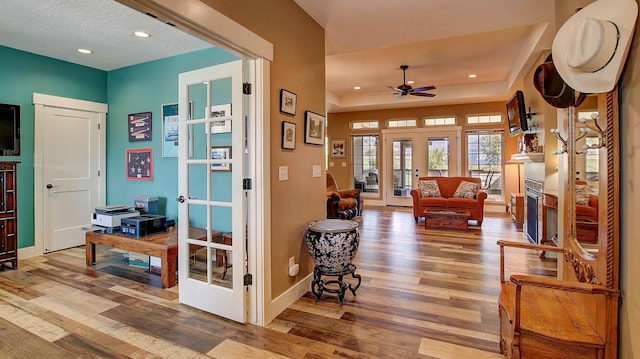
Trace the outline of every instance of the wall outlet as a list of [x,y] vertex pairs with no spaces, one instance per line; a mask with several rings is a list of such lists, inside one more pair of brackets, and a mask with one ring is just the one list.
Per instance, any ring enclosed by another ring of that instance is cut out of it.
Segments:
[[289,267],[291,267],[295,265],[295,257],[290,257],[289,260]]

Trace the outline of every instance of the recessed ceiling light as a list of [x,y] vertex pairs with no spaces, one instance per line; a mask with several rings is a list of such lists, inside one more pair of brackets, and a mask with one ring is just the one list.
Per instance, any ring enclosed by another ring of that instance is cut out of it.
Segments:
[[406,84],[414,84],[415,82],[411,80],[406,82],[408,83]]
[[76,51],[83,54],[89,54],[93,53],[93,51],[88,49],[78,48]]
[[359,86],[354,86],[354,90],[359,90],[362,88]]
[[469,73],[468,78],[475,78],[478,76],[475,74],[470,74]]
[[147,33],[142,31],[136,31],[135,33],[134,31],[134,35],[140,38],[146,38],[150,37],[150,34]]

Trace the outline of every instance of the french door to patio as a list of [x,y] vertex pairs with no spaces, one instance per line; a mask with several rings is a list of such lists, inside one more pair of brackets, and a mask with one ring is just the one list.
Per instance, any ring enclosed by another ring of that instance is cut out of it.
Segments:
[[383,130],[383,177],[385,192],[384,197],[387,205],[412,206],[412,200],[410,194],[411,189],[417,187],[417,179],[421,176],[439,176],[446,177],[459,175],[461,167],[460,148],[460,127],[450,128],[451,129],[437,131],[426,129]]

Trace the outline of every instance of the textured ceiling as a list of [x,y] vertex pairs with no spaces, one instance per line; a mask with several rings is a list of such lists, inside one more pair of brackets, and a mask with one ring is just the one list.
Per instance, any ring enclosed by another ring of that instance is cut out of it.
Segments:
[[[166,57],[211,47],[211,45],[194,37],[112,0],[1,0],[0,5],[0,45],[18,49],[107,71]],[[151,33],[151,38],[142,39],[132,36],[133,32],[139,30]],[[91,49],[95,52],[89,55],[84,55],[76,52],[77,47]]]

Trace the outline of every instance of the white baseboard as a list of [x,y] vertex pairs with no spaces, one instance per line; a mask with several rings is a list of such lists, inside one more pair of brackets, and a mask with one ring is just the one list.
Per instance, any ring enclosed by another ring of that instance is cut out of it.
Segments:
[[35,246],[30,246],[32,247],[27,247],[18,249],[18,259],[25,259],[35,257]]
[[268,318],[267,322],[270,322],[282,312],[311,289],[311,284],[313,277],[313,273],[310,273],[309,275],[290,288],[271,302],[271,313],[272,317]]

